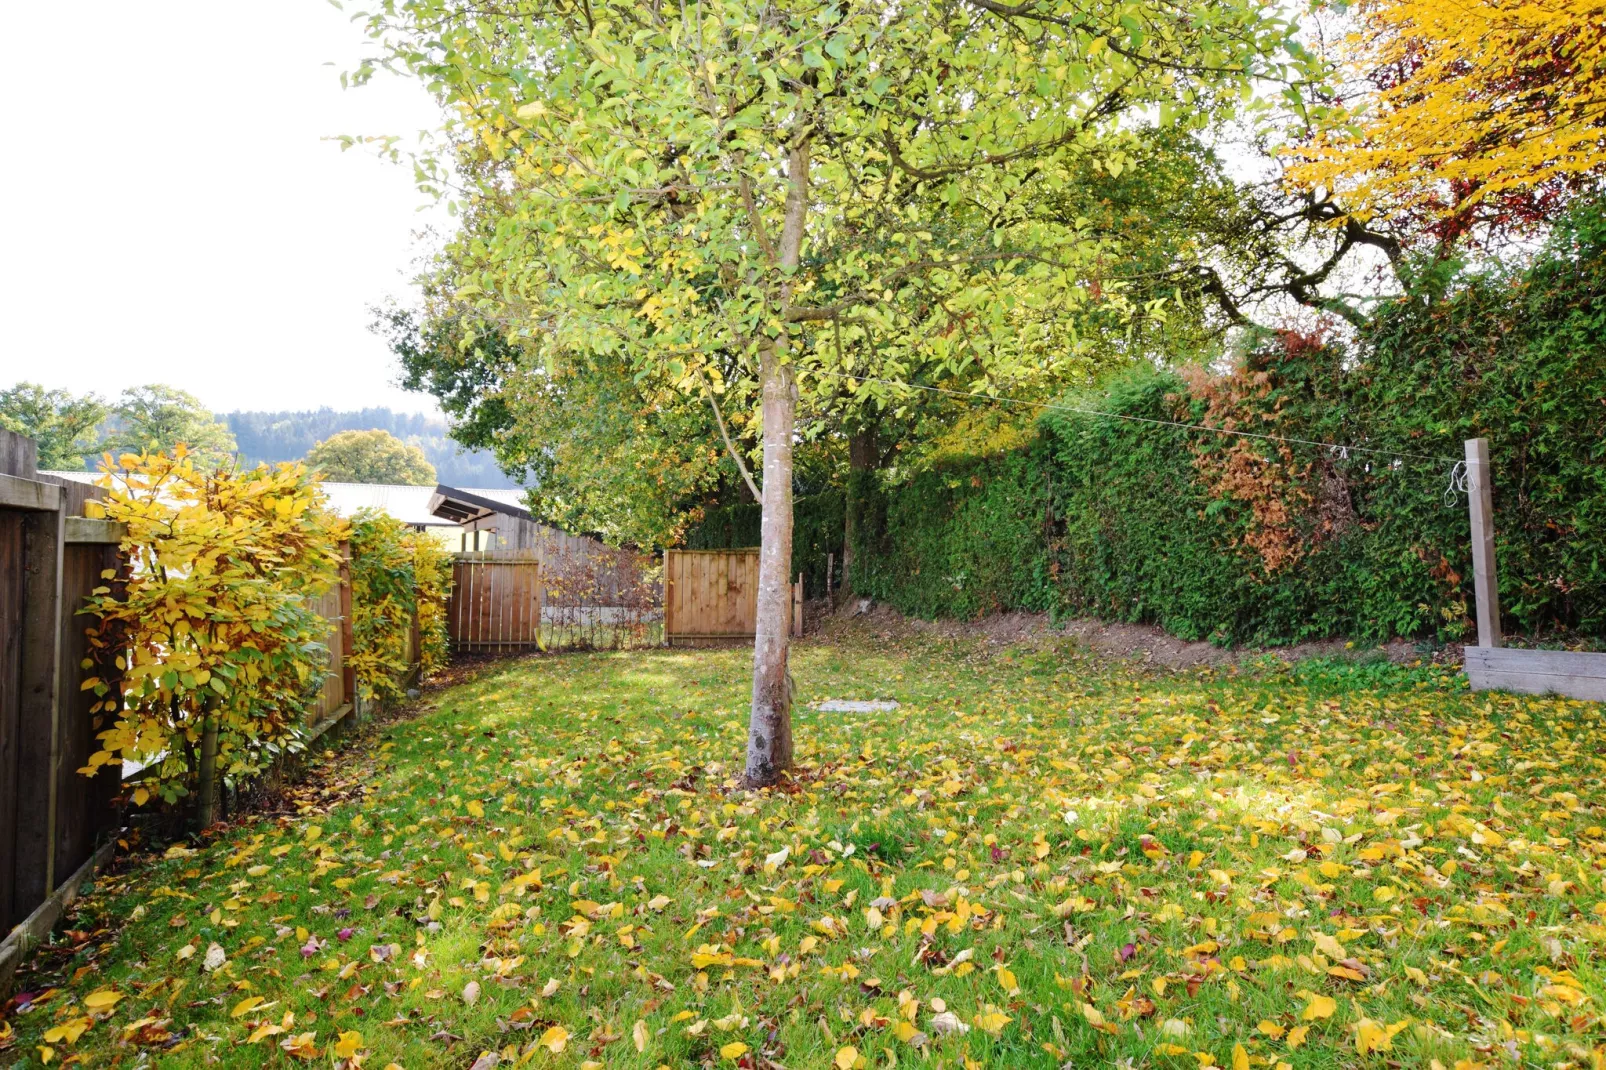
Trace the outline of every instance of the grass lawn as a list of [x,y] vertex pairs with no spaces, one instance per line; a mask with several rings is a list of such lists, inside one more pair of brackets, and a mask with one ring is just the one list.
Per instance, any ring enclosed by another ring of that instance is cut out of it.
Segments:
[[0,1061],[173,1066],[359,1063],[370,1068],[502,1066],[840,1066],[1429,1067],[1602,1066],[1606,730],[1598,704],[1470,694],[1444,673],[1365,664],[1159,675],[1053,648],[1004,650],[933,639],[802,645],[793,655],[801,699],[894,697],[904,704],[893,714],[797,714],[800,778],[790,791],[752,795],[734,789],[744,744],[748,651],[656,651],[559,657],[494,664],[322,762],[321,779],[298,793],[299,813],[244,822],[193,852],[178,847],[104,880],[70,923],[80,947],[54,978],[24,977],[33,1003],[9,1010]]

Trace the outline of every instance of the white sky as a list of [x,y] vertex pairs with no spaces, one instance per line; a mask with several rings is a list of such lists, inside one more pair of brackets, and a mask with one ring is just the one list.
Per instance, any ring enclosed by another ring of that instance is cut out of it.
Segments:
[[160,381],[191,391],[215,410],[389,407],[434,412],[434,400],[395,388],[396,369],[383,342],[368,332],[369,308],[389,294],[406,296],[411,265],[424,246],[414,231],[445,219],[412,186],[410,169],[322,139],[339,133],[412,135],[436,124],[436,108],[419,83],[381,75],[363,89],[342,90],[338,77],[364,53],[363,34],[325,0],[82,0],[12,5],[7,10],[9,48],[0,79],[0,389],[21,378],[110,397],[129,385]]

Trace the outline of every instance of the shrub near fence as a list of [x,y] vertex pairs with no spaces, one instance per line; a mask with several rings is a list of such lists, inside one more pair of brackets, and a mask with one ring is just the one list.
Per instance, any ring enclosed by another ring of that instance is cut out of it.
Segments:
[[379,511],[361,510],[353,519],[350,530],[353,652],[349,662],[363,700],[389,703],[401,700],[417,673],[427,674],[444,663],[447,653],[444,604],[451,579],[451,558],[436,540]]
[[200,824],[211,823],[218,777],[254,774],[276,759],[294,741],[319,695],[327,658],[325,621],[316,612],[315,601],[338,581],[346,524],[324,506],[321,494],[303,466],[287,464],[233,473],[195,466],[180,445],[172,455],[127,455],[103,465],[111,486],[102,501],[88,503],[85,511],[122,525],[126,569],[92,594],[85,611],[95,620],[88,632],[95,659],[123,670],[115,680],[92,676],[82,683],[101,699],[94,710],[113,718],[83,772],[130,762],[145,766],[148,774],[132,795],[137,806],[155,794],[170,803],[196,792]]

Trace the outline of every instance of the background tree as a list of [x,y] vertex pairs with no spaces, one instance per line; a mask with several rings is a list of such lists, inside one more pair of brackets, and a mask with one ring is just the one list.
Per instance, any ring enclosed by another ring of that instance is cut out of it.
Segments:
[[137,453],[170,453],[179,443],[186,445],[191,464],[201,469],[226,467],[232,464],[237,444],[227,425],[215,417],[194,395],[162,383],[125,389],[114,406],[110,434],[104,445],[107,450]]
[[43,469],[84,469],[86,457],[98,453],[100,437],[99,426],[107,414],[105,402],[93,393],[78,397],[65,390],[49,390],[36,383],[21,382],[0,393],[0,427],[33,438],[37,444],[39,467]]
[[1380,215],[1414,217],[1424,231],[1441,240],[1454,240],[1476,226],[1521,230],[1552,218],[1574,192],[1597,187],[1606,167],[1606,33],[1601,32],[1604,10],[1599,0],[1558,0],[1523,4],[1500,0],[1376,0],[1356,7],[1354,32],[1345,38],[1338,58],[1357,86],[1335,124],[1326,125],[1304,150],[1292,176],[1299,187],[1342,199],[1363,220]]
[[[446,0],[385,3],[368,19],[390,62],[423,76],[458,124],[498,164],[468,197],[500,203],[499,224],[487,237],[469,232],[451,252],[484,266],[456,290],[549,354],[620,353],[642,380],[758,406],[762,440],[763,535],[746,782],[770,784],[791,764],[790,679],[787,667],[793,454],[800,391],[839,393],[846,374],[901,371],[907,358],[941,362],[980,385],[1023,378],[1076,353],[1068,320],[1092,298],[1087,272],[1103,245],[1085,221],[1035,217],[1016,207],[1025,189],[1063,186],[1075,161],[1098,158],[1121,168],[1126,126],[1202,122],[1231,108],[1254,79],[1291,76],[1290,27],[1250,2],[1177,4],[1043,0],[827,6],[728,0],[692,5],[534,0],[466,10]],[[872,333],[883,342],[874,349],[854,345]],[[857,395],[882,389],[850,378]]]
[[383,429],[340,432],[316,444],[307,454],[306,463],[326,480],[337,482],[380,484],[430,485],[436,483],[436,473],[421,449],[402,441]]

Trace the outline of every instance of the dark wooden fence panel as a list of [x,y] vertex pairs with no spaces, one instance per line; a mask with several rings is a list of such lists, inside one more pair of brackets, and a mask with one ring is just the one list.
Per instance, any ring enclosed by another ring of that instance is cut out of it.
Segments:
[[15,861],[21,720],[20,707],[20,667],[24,564],[22,514],[8,510],[0,510],[0,925],[8,927],[15,923],[14,897]]
[[97,746],[96,737],[107,719],[90,714],[93,696],[79,687],[86,675],[105,673],[81,668],[88,651],[88,618],[77,613],[106,570],[119,567],[116,526],[82,518],[83,505],[101,493],[93,486],[61,481],[37,472],[31,442],[0,431],[0,921],[8,929],[25,920],[87,861],[119,820],[113,801],[121,786],[115,767],[91,780],[77,773]]
[[119,553],[116,545],[70,542],[65,546],[62,580],[64,610],[60,626],[61,658],[59,757],[56,779],[56,840],[53,875],[58,882],[90,858],[102,838],[117,825],[116,798],[121,787],[120,764],[103,765],[92,779],[78,772],[99,747],[98,733],[110,727],[115,715],[89,711],[96,701],[95,692],[82,690],[80,684],[88,673],[81,665],[91,654],[85,628],[92,619],[76,611],[95,587],[111,583],[101,573],[119,570]]

